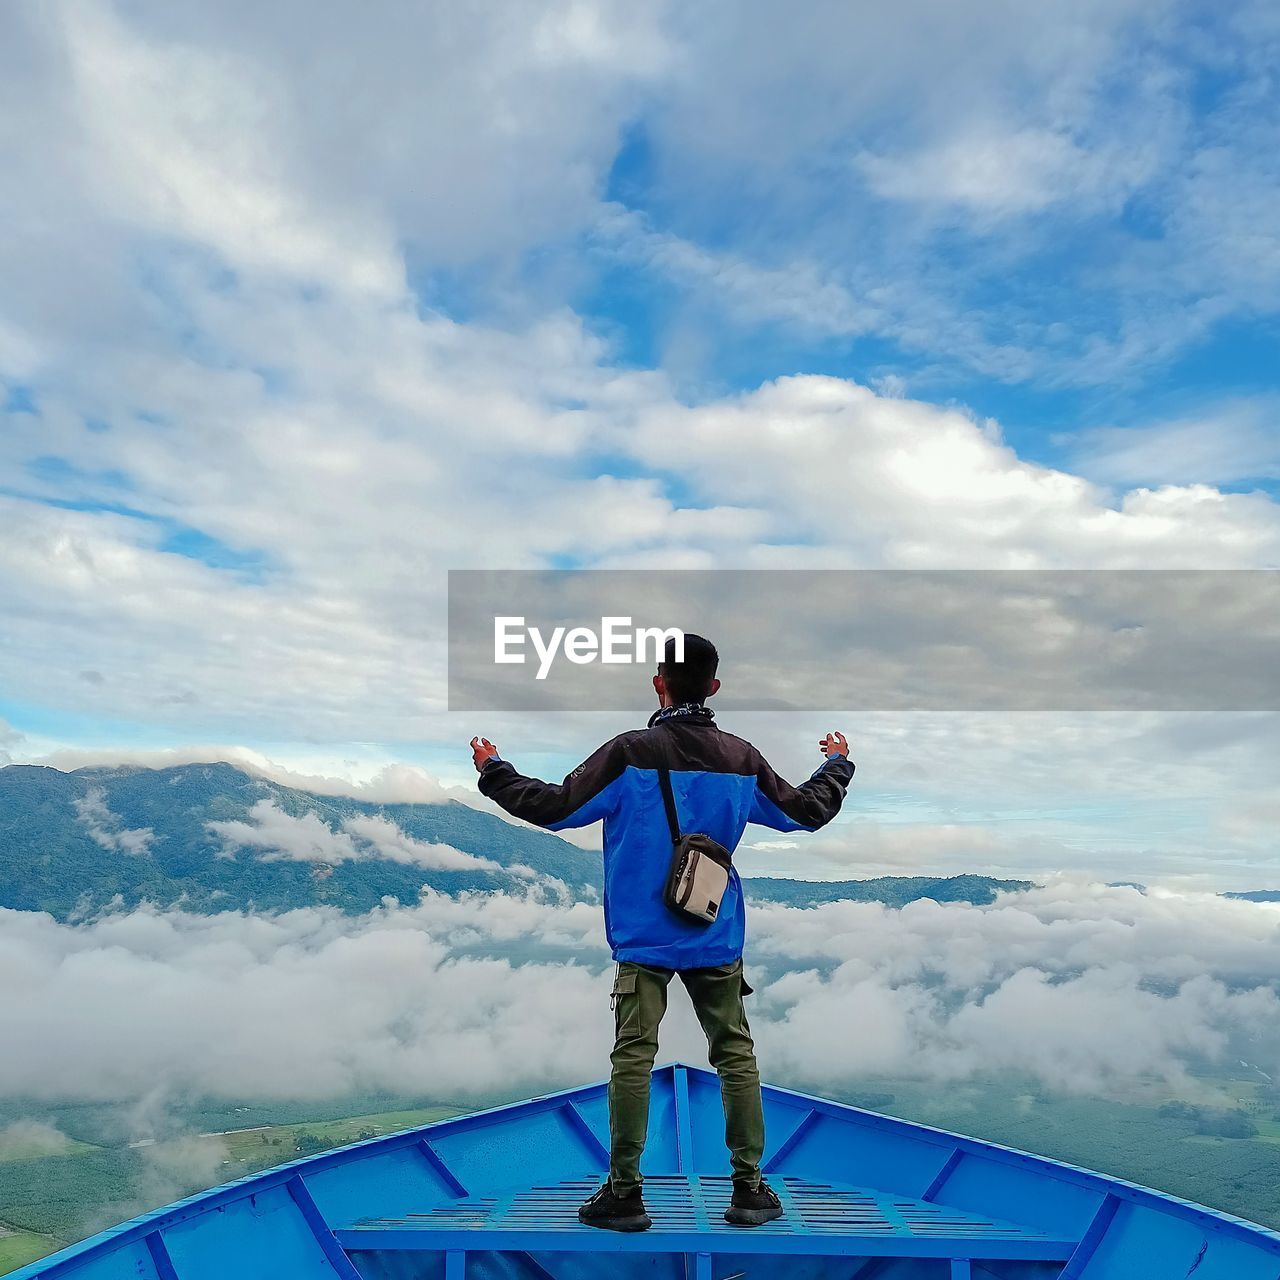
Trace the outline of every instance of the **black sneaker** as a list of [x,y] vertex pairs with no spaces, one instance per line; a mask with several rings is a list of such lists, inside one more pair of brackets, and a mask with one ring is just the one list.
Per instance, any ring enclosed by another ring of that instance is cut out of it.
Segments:
[[778,1196],[762,1179],[757,1188],[752,1189],[743,1184],[734,1183],[731,1205],[724,1213],[725,1222],[738,1226],[758,1226],[781,1217],[783,1210]]
[[638,1188],[625,1197],[616,1196],[607,1182],[579,1208],[578,1217],[583,1224],[593,1227],[625,1232],[637,1232],[647,1230],[652,1224],[644,1205],[641,1192]]

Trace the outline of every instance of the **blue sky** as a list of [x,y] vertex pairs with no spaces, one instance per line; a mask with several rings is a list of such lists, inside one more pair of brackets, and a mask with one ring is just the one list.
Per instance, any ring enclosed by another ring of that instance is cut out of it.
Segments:
[[[288,768],[360,779],[399,762],[463,784],[455,742],[472,731],[442,705],[443,577],[448,568],[562,566],[1120,567],[1275,568],[1279,563],[1280,97],[1274,79],[1280,36],[1274,4],[1099,0],[998,3],[624,5],[600,0],[475,8],[462,17],[309,4],[177,10],[156,0],[88,0],[68,6],[9,5],[0,19],[0,107],[16,127],[0,135],[0,578],[6,642],[0,662],[0,754],[252,749]],[[954,828],[982,828],[991,866],[1142,863],[1153,874],[1280,878],[1264,792],[1274,758],[1239,740],[1196,752],[1151,726],[945,729],[1004,783],[994,805],[962,802],[937,767],[922,774],[900,725],[868,724],[867,814],[896,810],[919,837],[919,866],[974,868],[974,846],[955,847]],[[613,722],[551,723],[498,722],[548,772],[569,766]],[[765,725],[790,771],[807,768],[808,727]],[[1151,788],[1180,818],[1149,848]],[[1152,740],[1162,753],[1142,783],[1115,780]],[[1006,781],[1040,770],[1090,780],[1076,790]],[[911,857],[882,842],[863,867]]]

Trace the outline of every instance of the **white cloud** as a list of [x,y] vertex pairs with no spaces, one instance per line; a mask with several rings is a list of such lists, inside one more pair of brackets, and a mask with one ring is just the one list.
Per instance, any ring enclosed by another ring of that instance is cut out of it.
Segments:
[[333,830],[318,814],[306,813],[296,816],[281,810],[273,799],[262,799],[252,807],[249,821],[233,820],[209,822],[209,830],[223,842],[223,852],[230,856],[240,849],[260,850],[263,860],[285,860],[336,863],[358,860],[360,856],[355,842],[347,832]]
[[299,772],[273,762],[261,762],[255,771],[279,783],[322,795],[345,796],[374,803],[395,804],[435,804],[451,802],[477,804],[479,798],[473,787],[447,786],[425,769],[407,764],[383,764],[366,776],[357,778]]
[[[1219,1060],[1278,1000],[1267,967],[1276,938],[1276,913],[1237,916],[1233,904],[1205,897],[1141,894],[1059,881],[1042,890],[1002,897],[991,909],[918,902],[897,913],[872,905],[838,904],[818,915],[770,908],[759,950],[795,967],[806,954],[837,965],[827,978],[812,972],[785,977],[764,993],[780,1016],[776,1042],[789,1069],[810,1082],[838,1080],[861,1070],[917,1073],[955,1079],[974,1071],[1011,1070],[1030,1073],[1053,1089],[1104,1093],[1134,1086],[1147,1073],[1187,1089],[1187,1071],[1197,1060]],[[1212,934],[1229,920],[1237,935],[1229,944]],[[1116,1035],[1117,1026],[1133,1026],[1134,1035]],[[1279,1046],[1267,1043],[1268,1062]]]
[[[350,752],[340,761],[329,755],[303,755],[292,750],[287,764],[250,747],[234,745],[190,746],[139,748],[120,746],[60,747],[43,754],[27,752],[25,761],[66,771],[87,768],[130,766],[158,769],[225,763],[284,786],[326,796],[340,796],[381,804],[432,804],[459,802],[484,807],[473,786],[449,786],[424,768],[410,764],[386,762],[382,751],[370,762],[351,758]],[[14,731],[6,741],[15,746],[30,741]],[[343,772],[321,772],[317,770],[339,770]]]
[[203,1136],[183,1135],[150,1144],[140,1149],[141,1174],[131,1188],[134,1194],[134,1201],[105,1206],[98,1229],[104,1229],[126,1219],[219,1183],[225,1179],[229,1149],[222,1139]]
[[[714,248],[741,273],[777,267],[779,259],[814,262],[825,286],[856,298],[875,319],[875,333],[926,359],[949,382],[958,368],[994,379],[1108,386],[1135,377],[1201,337],[1224,314],[1245,312],[1262,290],[1192,264],[1211,224],[1209,217],[1184,225],[1190,157],[1216,132],[1233,143],[1216,179],[1203,182],[1205,204],[1217,194],[1241,244],[1265,227],[1266,196],[1276,133],[1275,94],[1265,71],[1275,33],[1235,31],[1215,47],[1181,3],[1046,3],[1024,10],[997,3],[956,7],[918,0],[898,6],[800,4],[778,14],[763,5],[705,5],[681,24],[685,57],[645,126],[647,169],[632,202],[661,214],[660,232],[678,235],[693,253]],[[1215,59],[1214,75],[1229,74],[1238,86],[1239,109],[1190,98],[1189,87]],[[1260,194],[1235,214],[1226,209],[1237,187]],[[707,278],[695,297],[716,296],[720,282]],[[1247,103],[1254,106],[1249,130],[1235,127]]]
[[105,793],[101,787],[93,787],[83,796],[73,801],[79,821],[94,841],[105,849],[139,856],[148,853],[155,838],[152,828],[126,829],[121,817],[110,810],[105,801]]
[[19,1119],[0,1128],[0,1159],[26,1159],[63,1153],[72,1145],[71,1139],[54,1125],[37,1120]]
[[682,475],[703,500],[769,513],[771,537],[752,548],[744,563],[767,566],[865,566],[993,568],[1088,567],[1259,567],[1280,561],[1280,509],[1264,495],[1226,494],[1203,484],[1132,490],[1115,502],[1106,492],[1069,472],[1026,461],[1000,439],[997,426],[954,409],[881,396],[848,381],[810,376],[780,379],[736,398],[687,407],[667,403],[650,406],[640,416],[640,430],[617,430],[615,443],[645,465],[663,467],[667,458],[680,457]]
[[875,193],[891,199],[957,205],[997,217],[1042,210],[1055,203],[1092,203],[1101,187],[1115,200],[1123,195],[1124,188],[1108,180],[1106,157],[1091,154],[1069,137],[1046,129],[1029,128],[1011,132],[983,132],[952,139],[913,155],[888,157],[869,154],[859,158],[858,164]]
[[[0,984],[0,1014],[16,1049],[0,1060],[0,1094],[44,1098],[142,1098],[155,1090],[225,1097],[324,1097],[355,1090],[431,1091],[445,1100],[563,1085],[601,1077],[607,1069],[609,967],[596,909],[494,894],[453,899],[431,894],[413,908],[385,908],[354,919],[320,908],[274,917],[139,911],[66,926],[37,913],[0,912],[2,951],[21,980]],[[1245,1055],[1271,1074],[1280,1069],[1276,990],[1280,909],[1198,895],[1153,894],[1061,881],[983,908],[921,901],[895,912],[874,904],[841,903],[812,910],[754,908],[747,966],[760,993],[751,1015],[766,1078],[807,1086],[850,1086],[873,1072],[954,1082],[992,1070],[1026,1072],[1050,1089],[1123,1095],[1159,1081],[1183,1091],[1209,1091],[1190,1077],[1199,1065]],[[683,999],[676,998],[661,1053],[701,1060],[700,1035]],[[487,948],[527,953],[526,964],[489,958]],[[93,1048],[92,1072],[68,1039]]]
[[65,7],[63,33],[69,60],[71,91],[82,115],[90,154],[89,181],[108,211],[152,232],[205,245],[236,266],[324,279],[331,285],[393,296],[403,288],[403,269],[385,228],[364,211],[316,208],[282,162],[285,127],[294,110],[281,85],[249,61],[170,39],[148,40],[129,30],[110,6],[83,0]]
[[458,870],[498,870],[501,866],[491,860],[464,853],[446,844],[435,842],[426,842],[410,837],[389,819],[375,816],[344,819],[343,830],[365,843],[370,852],[363,856],[375,856],[426,868]]
[[[68,1055],[58,1073],[36,1089],[42,1097],[88,1092],[102,1098],[136,1096],[162,1079],[181,1089],[210,1089],[221,1096],[323,1097],[355,1088],[421,1090],[424,1080],[443,1096],[473,1096],[488,1089],[541,1085],[605,1054],[609,1020],[580,1017],[605,987],[603,978],[575,965],[514,968],[506,961],[456,956],[430,933],[430,907],[420,923],[413,913],[377,912],[354,923],[329,912],[296,912],[276,919],[224,916],[205,920],[140,913],[91,925],[87,934],[59,936],[9,912],[0,917],[30,985],[27,996],[5,983],[5,1012],[15,1045],[30,1033],[42,1041],[29,1058],[6,1054],[0,1070],[0,1093],[25,1092],[34,1068],[72,1028],[60,1018],[75,1009],[77,1043],[95,1046],[94,1083]],[[77,953],[99,977],[82,984],[61,961]],[[462,943],[483,920],[464,906],[457,915]],[[41,1009],[30,997],[37,989],[55,1002]]]
[[1124,485],[1192,485],[1226,485],[1280,478],[1280,435],[1276,427],[1278,408],[1273,400],[1263,399],[1218,406],[1204,415],[1144,426],[1093,429],[1074,441],[1074,465],[1080,472],[1105,483]]
[[24,743],[25,738],[5,720],[0,717],[0,767],[9,764],[13,759],[13,751]]
[[215,821],[208,824],[210,831],[222,841],[224,853],[232,854],[239,849],[261,850],[263,860],[289,860],[329,864],[374,859],[384,859],[430,869],[457,870],[501,870],[498,863],[457,850],[447,844],[417,840],[404,833],[392,820],[377,815],[344,818],[340,830],[334,830],[320,815],[310,812],[295,816],[282,810],[274,799],[262,799],[251,808],[249,821]]
[[820,337],[866,333],[884,318],[873,303],[855,298],[850,289],[828,277],[814,263],[801,261],[778,267],[763,267],[735,255],[708,250],[668,232],[657,231],[644,216],[617,205],[607,205],[592,235],[598,247],[622,260],[692,286],[715,293],[730,321],[740,324],[778,322],[803,335]]
[[[1243,4],[1208,35],[1177,0],[1049,2],[1022,13],[999,1],[957,7],[921,0],[900,6],[797,4],[784,17],[761,5],[647,6],[568,0],[534,11],[506,4],[449,18],[296,6],[240,15],[80,0],[46,13],[6,13],[8,109],[21,126],[0,138],[13,179],[12,246],[0,262],[21,327],[0,318],[0,346],[25,373],[72,338],[119,345],[122,332],[153,348],[165,322],[189,320],[188,297],[165,278],[174,258],[198,259],[225,288],[229,271],[394,299],[413,281],[434,302],[459,268],[480,268],[488,306],[524,316],[574,293],[583,266],[565,262],[530,282],[515,264],[523,251],[557,252],[618,208],[600,201],[627,130],[644,140],[649,263],[705,291],[725,293],[742,317],[793,324],[800,335],[876,330],[907,348],[1018,380],[1034,375],[1107,382],[1192,340],[1224,315],[1272,305],[1275,105],[1267,75],[1276,38],[1262,3]],[[1134,196],[1160,237],[1095,225]],[[1213,63],[1232,70],[1223,93],[1191,103],[1188,86]],[[979,234],[969,253],[936,252],[957,219],[934,216],[939,204]],[[993,247],[990,221],[1015,212],[1036,223]],[[59,268],[84,285],[53,298],[41,282]],[[155,288],[138,290],[128,265],[141,260]],[[1057,255],[1066,242],[1080,257],[1063,277]],[[988,285],[998,275],[1006,300],[995,306]]]
[[[111,308],[126,280],[116,261],[93,263],[98,253],[137,250],[139,233],[153,236],[152,250],[213,250],[232,266],[367,292],[394,293],[404,288],[403,245],[428,256],[432,268],[521,250],[590,217],[598,183],[612,158],[618,128],[669,56],[659,12],[566,0],[533,11],[510,5],[447,16],[433,10],[352,14],[293,2],[269,12],[178,11],[152,0],[126,7],[107,0],[76,0],[53,11],[5,10],[5,85],[23,126],[0,137],[23,188],[21,227],[38,256],[32,266],[53,267],[59,237],[83,239],[72,251],[107,293],[94,299],[96,313]],[[52,316],[59,308],[23,295],[14,303]],[[34,287],[40,272],[13,265]]]
[[[983,874],[1019,878],[1072,868],[1094,870],[1084,849],[1069,850],[1038,831],[1034,836],[979,823],[881,822],[859,819],[857,793],[848,805],[852,816],[814,836],[751,839],[735,853],[735,863],[743,873],[800,879],[823,878],[871,878],[881,875],[917,875],[943,872],[947,874]],[[1144,861],[1144,874],[1157,870]]]

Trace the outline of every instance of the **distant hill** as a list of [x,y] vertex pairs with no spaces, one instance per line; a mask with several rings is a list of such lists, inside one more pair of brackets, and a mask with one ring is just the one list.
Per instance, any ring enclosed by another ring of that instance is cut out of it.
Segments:
[[[0,906],[46,911],[60,919],[105,905],[118,895],[127,907],[146,901],[166,906],[179,902],[195,912],[242,909],[272,912],[314,905],[332,905],[350,913],[371,910],[387,895],[407,904],[416,901],[424,884],[448,894],[528,885],[528,871],[563,882],[575,897],[589,896],[601,885],[600,858],[548,833],[514,825],[460,803],[382,805],[291,789],[225,764],[204,764],[154,770],[131,767],[64,772],[34,765],[0,768]],[[437,869],[381,855],[373,844],[346,833],[371,818],[392,823],[408,840],[400,856],[415,856],[416,845],[443,845],[496,865]],[[309,861],[279,859],[268,844],[236,848],[217,824],[243,824],[246,830],[262,829],[265,815],[291,839],[314,837]],[[336,856],[324,857],[324,845],[332,833]],[[362,856],[339,861],[343,846]]]
[[[424,885],[452,896],[467,891],[522,890],[536,878],[559,881],[574,900],[595,900],[601,888],[600,858],[551,834],[511,823],[458,802],[386,805],[316,794],[280,785],[222,762],[157,769],[122,767],[63,771],[21,764],[0,769],[0,907],[44,911],[63,921],[94,912],[117,900],[125,908],[147,902],[205,913],[234,909],[274,912],[325,904],[353,914],[368,911],[389,897],[407,905],[417,900]],[[749,898],[801,907],[847,899],[900,905],[926,896],[942,901],[992,902],[997,891],[1027,888],[1030,883],[960,875],[952,878],[896,877],[862,881],[820,882],[760,878],[745,881]]]
[[966,902],[978,905],[989,905],[1000,891],[1014,892],[1033,888],[1032,881],[1003,880],[975,875],[960,875],[945,878],[915,877],[884,877],[860,881],[813,882],[789,879],[755,878],[745,882],[747,895],[751,900],[797,906],[807,906],[836,901],[874,901],[893,906],[900,906],[925,897],[940,902]]
[[1280,890],[1262,890],[1258,891],[1236,892],[1227,893],[1221,896],[1258,903],[1275,903],[1280,902]]

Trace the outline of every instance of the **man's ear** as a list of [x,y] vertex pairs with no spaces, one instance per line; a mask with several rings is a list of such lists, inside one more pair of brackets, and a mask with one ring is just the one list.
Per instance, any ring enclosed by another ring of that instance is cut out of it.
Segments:
[[659,673],[652,676],[652,684],[655,692],[661,702],[666,692],[664,677]]
[[721,681],[717,678],[713,678],[710,685],[707,695],[707,697],[713,696],[718,691],[721,686]]

